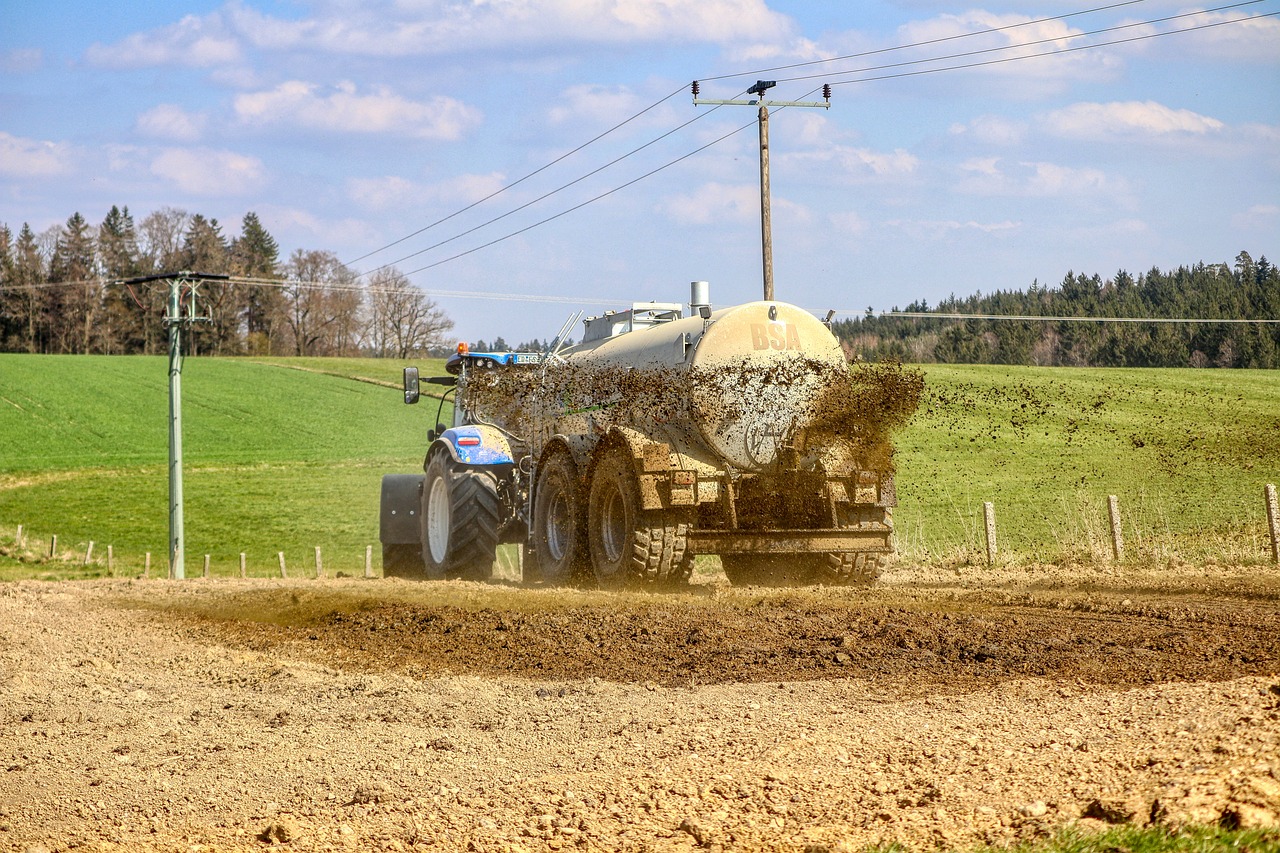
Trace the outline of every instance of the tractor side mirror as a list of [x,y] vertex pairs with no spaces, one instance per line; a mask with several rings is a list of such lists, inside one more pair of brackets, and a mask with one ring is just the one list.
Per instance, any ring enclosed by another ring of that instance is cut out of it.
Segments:
[[419,378],[418,367],[405,367],[403,373],[403,380],[404,400],[405,404],[415,404],[420,400]]

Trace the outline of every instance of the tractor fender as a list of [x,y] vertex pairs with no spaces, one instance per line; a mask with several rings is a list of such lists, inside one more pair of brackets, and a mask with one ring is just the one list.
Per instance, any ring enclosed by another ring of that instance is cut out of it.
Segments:
[[420,523],[421,491],[424,478],[422,474],[393,474],[382,477],[380,504],[380,540],[384,545],[417,544],[420,540]]
[[427,462],[435,452],[443,449],[447,450],[453,460],[461,464],[477,466],[511,464],[515,462],[509,440],[501,431],[494,427],[486,425],[465,425],[448,429],[434,442],[427,455]]

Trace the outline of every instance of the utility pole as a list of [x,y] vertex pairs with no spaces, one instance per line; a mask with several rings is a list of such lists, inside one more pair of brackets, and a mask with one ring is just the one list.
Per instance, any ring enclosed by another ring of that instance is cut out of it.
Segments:
[[773,101],[764,99],[764,92],[776,85],[776,81],[759,80],[747,92],[758,96],[755,100],[712,100],[699,98],[700,89],[698,81],[693,81],[691,88],[694,105],[739,105],[758,106],[760,161],[761,225],[763,276],[763,297],[765,301],[774,301],[774,288],[771,223],[771,201],[768,128],[769,116],[768,106],[795,107],[816,107],[829,109],[831,91],[829,83],[823,86],[824,101],[818,102]]
[[196,316],[196,301],[199,283],[204,280],[227,280],[229,275],[181,272],[134,278],[121,283],[136,284],[162,280],[168,282],[169,291],[164,323],[168,330],[169,422],[169,539],[170,577],[178,581],[185,578],[184,555],[182,418],[181,414],[182,328],[190,328],[195,322],[208,322],[209,318]]

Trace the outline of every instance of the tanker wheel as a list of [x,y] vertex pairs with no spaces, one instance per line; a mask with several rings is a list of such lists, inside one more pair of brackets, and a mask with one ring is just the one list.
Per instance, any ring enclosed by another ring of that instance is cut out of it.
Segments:
[[636,476],[630,455],[615,445],[607,449],[593,467],[588,496],[587,529],[591,565],[600,588],[613,589],[629,586],[677,585],[686,583],[692,571],[694,556],[688,549],[689,514],[643,510]]
[[[825,559],[816,562],[814,573],[814,582],[836,586],[869,587],[878,580],[891,557],[891,553],[877,552],[858,552],[854,553],[834,553],[823,555]],[[842,505],[838,511],[838,517],[842,527],[858,527],[864,522],[879,522],[892,527],[891,509],[878,507],[861,507]]]
[[488,472],[466,468],[455,463],[444,452],[434,455],[426,467],[421,518],[422,559],[430,579],[459,578],[471,580],[491,580],[499,536],[500,507],[496,481]]
[[382,555],[383,577],[392,577],[420,579],[424,576],[424,567],[420,545],[416,544],[382,544]]
[[860,552],[843,554],[837,553],[823,555],[825,559],[817,565],[813,577],[814,582],[834,586],[869,587],[879,579],[884,566],[888,561],[890,555],[881,553]]
[[590,566],[584,526],[583,495],[576,464],[566,451],[551,453],[540,467],[536,484],[533,511],[532,549],[534,553],[532,571],[526,571],[526,579],[554,585],[564,585],[589,575]]

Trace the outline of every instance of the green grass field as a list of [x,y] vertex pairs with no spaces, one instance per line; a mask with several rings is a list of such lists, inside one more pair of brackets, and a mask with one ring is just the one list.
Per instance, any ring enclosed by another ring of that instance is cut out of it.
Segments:
[[[982,502],[995,502],[1002,559],[1029,561],[1105,560],[1109,552],[1105,496],[1120,497],[1128,559],[1260,563],[1269,558],[1262,484],[1280,482],[1280,376],[1247,371],[1035,369],[982,366],[929,366],[922,409],[898,438],[898,545],[904,559],[947,564],[983,559]],[[435,422],[436,401],[405,407],[398,389],[403,361],[355,359],[191,359],[183,373],[187,574],[196,574],[206,553],[217,575],[238,571],[238,556],[245,551],[251,575],[277,572],[277,551],[299,572],[313,566],[315,546],[322,547],[326,571],[361,572],[366,544],[378,554],[378,493],[383,473],[419,471],[428,427]],[[105,546],[113,545],[117,574],[135,574],[150,550],[155,572],[165,563],[167,533],[167,370],[165,358],[0,355],[0,576],[80,576],[105,573]],[[66,558],[37,564],[54,533]],[[91,539],[102,562],[81,568],[76,560]],[[18,524],[24,525],[26,550],[13,546]],[[423,361],[423,375],[442,372],[440,362]]]

